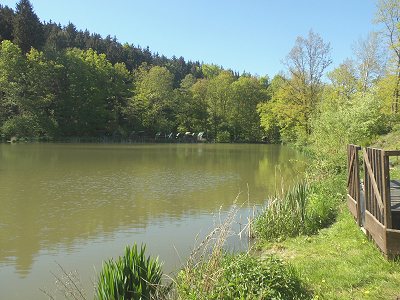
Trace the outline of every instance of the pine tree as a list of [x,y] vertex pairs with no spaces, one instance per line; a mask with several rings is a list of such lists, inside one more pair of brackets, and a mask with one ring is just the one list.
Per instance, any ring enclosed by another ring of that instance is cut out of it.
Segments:
[[0,5],[0,41],[5,40],[12,40],[13,23],[14,13],[12,9],[7,6],[3,7],[4,6]]
[[42,45],[44,44],[44,39],[43,26],[39,19],[33,10],[33,8],[29,0],[20,0],[16,7],[16,12],[14,20],[14,26],[13,31],[14,41],[21,49],[25,53],[29,52],[30,48],[33,47],[37,49],[42,49]]

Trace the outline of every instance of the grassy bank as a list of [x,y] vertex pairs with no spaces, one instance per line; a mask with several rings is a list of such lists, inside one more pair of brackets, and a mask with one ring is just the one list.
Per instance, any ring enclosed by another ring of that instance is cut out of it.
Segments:
[[348,211],[346,206],[342,204],[337,222],[330,227],[321,230],[317,235],[292,238],[279,243],[275,242],[263,243],[262,248],[262,256],[274,253],[293,265],[307,285],[313,291],[315,299],[397,299],[400,295],[400,263],[386,260],[373,243],[369,241],[356,224]]

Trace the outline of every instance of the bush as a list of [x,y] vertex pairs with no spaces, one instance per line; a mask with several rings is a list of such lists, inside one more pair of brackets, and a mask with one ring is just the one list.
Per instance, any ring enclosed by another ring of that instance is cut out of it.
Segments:
[[205,299],[303,299],[309,299],[310,296],[303,287],[297,275],[292,267],[284,264],[281,260],[273,256],[269,256],[262,259],[258,259],[248,254],[240,254],[238,255],[225,255],[222,260],[222,264],[221,274],[211,290],[205,291],[203,283],[206,279],[202,270],[204,266],[197,266],[197,272],[191,272],[192,278],[188,278],[184,270],[178,276],[177,290],[180,299],[194,299],[198,300]]
[[127,300],[149,300],[157,291],[157,289],[161,282],[162,272],[162,267],[158,260],[145,256],[145,246],[142,245],[139,252],[136,244],[131,248],[127,245],[124,257],[119,257],[117,261],[111,259],[103,264],[102,270],[98,278],[96,294],[98,299],[105,300],[118,300],[122,299]]
[[36,138],[40,138],[45,140],[49,139],[57,134],[57,124],[54,119],[50,118],[40,117],[42,118],[28,114],[21,114],[13,117],[4,122],[0,129],[1,136],[9,140],[12,137]]
[[36,136],[38,131],[39,131],[38,127],[39,127],[36,119],[30,116],[24,115],[19,115],[4,122],[3,126],[1,127],[1,131],[4,136],[9,139],[13,136],[31,137]]
[[339,102],[328,99],[324,100],[320,105],[319,109],[320,113],[313,118],[311,139],[312,143],[311,148],[315,154],[321,170],[338,173],[343,172],[346,168],[346,148],[348,144],[356,144],[365,145],[369,144],[374,137],[388,130],[389,129],[385,126],[387,117],[382,113],[382,101],[376,98],[374,94],[354,94],[353,99],[343,102]]
[[230,133],[227,131],[222,131],[217,133],[216,141],[219,143],[229,143],[231,140]]

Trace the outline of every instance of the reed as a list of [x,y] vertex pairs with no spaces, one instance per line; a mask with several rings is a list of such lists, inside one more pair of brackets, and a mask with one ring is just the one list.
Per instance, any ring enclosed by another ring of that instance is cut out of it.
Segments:
[[125,255],[119,258],[115,261],[111,259],[104,263],[102,270],[98,278],[96,292],[97,298],[101,300],[117,300],[121,299],[128,300],[146,300],[155,299],[158,287],[161,286],[162,269],[162,265],[158,262],[158,258],[154,259],[145,255],[146,246],[143,244],[139,250],[135,243],[132,247],[127,246],[125,250]]
[[317,233],[321,229],[330,225],[335,221],[338,211],[338,206],[343,196],[343,192],[337,180],[329,179],[324,179],[319,182],[300,182],[285,192],[283,192],[269,199],[266,206],[255,218],[252,225],[252,232],[255,237],[261,238],[270,241],[278,241],[303,234],[308,235]]
[[307,232],[308,218],[307,209],[309,202],[310,187],[309,184],[303,182],[295,185],[286,192],[269,199],[267,204],[263,211],[258,215],[254,221],[253,228],[255,235],[269,240],[280,239],[291,236],[295,236]]

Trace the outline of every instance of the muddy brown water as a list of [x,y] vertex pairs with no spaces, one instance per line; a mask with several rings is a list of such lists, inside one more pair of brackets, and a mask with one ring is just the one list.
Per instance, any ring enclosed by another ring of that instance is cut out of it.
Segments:
[[[158,255],[166,273],[172,273],[178,269],[188,256],[197,238],[208,233],[221,216],[228,212],[239,192],[237,203],[243,207],[239,211],[237,223],[244,224],[253,207],[259,208],[283,181],[287,187],[301,176],[305,166],[303,156],[288,147],[273,145],[209,144],[154,144],[148,145],[84,144],[0,144],[0,299],[44,299],[48,298],[38,289],[43,289],[62,299],[56,292],[55,276],[61,276],[60,265],[67,271],[76,271],[88,298],[93,297],[93,286],[103,260],[122,255],[125,246],[134,243],[146,243],[149,254]],[[233,250],[242,249],[247,242],[233,237],[229,243]]]

